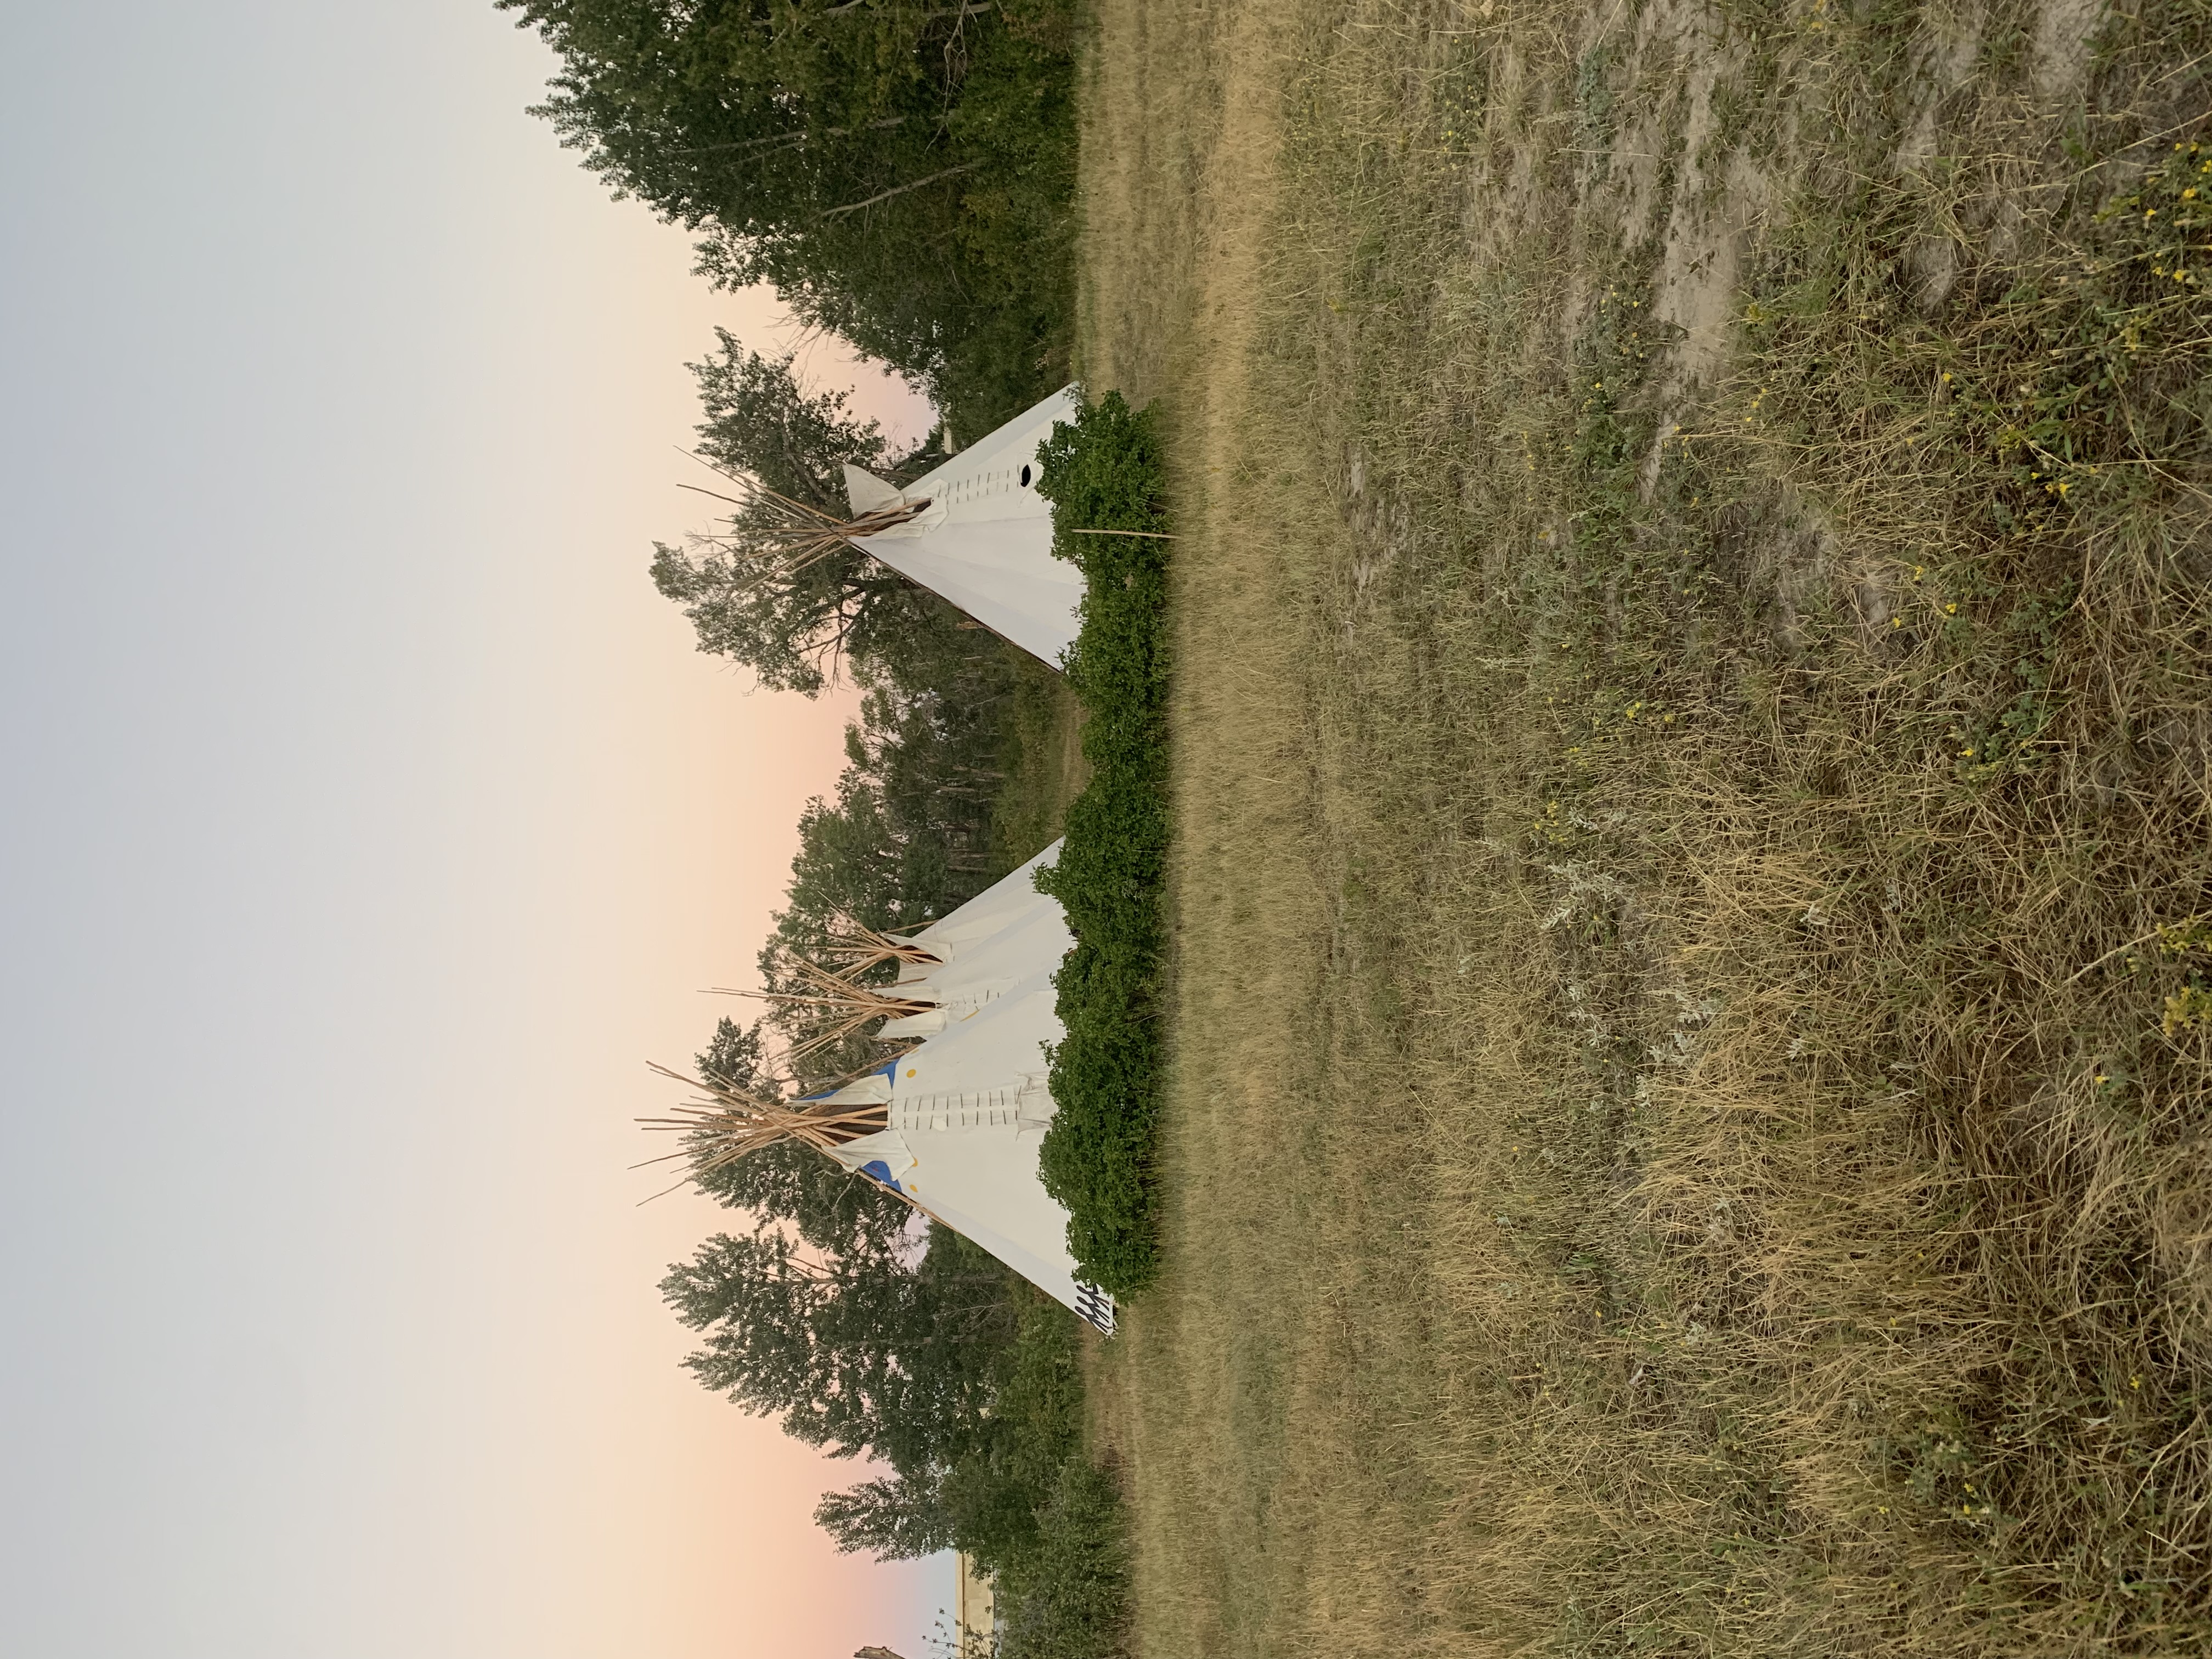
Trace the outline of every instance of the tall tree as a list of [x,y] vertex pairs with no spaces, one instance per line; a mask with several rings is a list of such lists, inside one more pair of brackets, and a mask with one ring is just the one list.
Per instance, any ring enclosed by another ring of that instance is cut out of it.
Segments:
[[1012,1337],[1016,1308],[1005,1269],[945,1229],[933,1228],[918,1263],[900,1249],[857,1249],[842,1255],[816,1250],[764,1222],[750,1232],[715,1235],[662,1281],[663,1297],[703,1342],[684,1363],[702,1382],[753,1413],[779,1416],[787,1431],[839,1457],[869,1453],[902,1473],[924,1476],[953,1465],[986,1438],[1000,1352]]
[[[696,537],[684,548],[656,543],[651,575],[663,594],[684,606],[702,650],[727,655],[751,668],[765,685],[813,694],[844,659],[899,653],[908,636],[931,628],[935,603],[913,584],[848,544],[800,562],[786,558],[779,537],[788,518],[773,501],[743,498],[718,534]],[[837,520],[848,516],[842,468],[849,463],[902,480],[920,475],[942,458],[935,437],[903,453],[891,453],[878,422],[854,418],[842,392],[806,392],[798,383],[790,358],[764,359],[718,329],[720,354],[690,366],[698,378],[706,418],[698,429],[701,454],[724,472]]]
[[707,235],[702,268],[729,284],[769,281],[803,319],[831,329],[923,382],[963,419],[994,424],[1051,386],[1065,362],[1071,264],[1073,0],[495,0],[545,36],[563,65],[540,112],[616,187]]
[[815,1510],[815,1519],[847,1553],[868,1551],[881,1559],[915,1559],[956,1546],[952,1519],[942,1498],[941,1481],[933,1472],[929,1474],[876,1479],[823,1497]]
[[1000,734],[989,715],[1002,692],[980,688],[976,702],[932,692],[905,697],[879,688],[863,697],[861,722],[847,729],[848,760],[834,803],[817,799],[802,814],[786,914],[802,925],[778,927],[781,940],[803,949],[848,924],[908,932],[943,915],[981,890],[989,878],[990,782],[995,779]]

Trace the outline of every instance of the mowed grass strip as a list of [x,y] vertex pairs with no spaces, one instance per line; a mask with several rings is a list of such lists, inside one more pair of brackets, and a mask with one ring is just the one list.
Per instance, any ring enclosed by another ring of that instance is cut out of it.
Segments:
[[2212,1003],[2212,684],[2206,673],[2212,314],[2202,291],[2205,27],[2184,9],[1554,6],[1106,4],[1086,81],[1085,373],[1166,410],[1173,564],[1174,981],[1160,1164],[1163,1270],[1103,1359],[1101,1426],[1132,1471],[1139,1648],[1169,1653],[2114,1653],[2188,1650],[2212,1634],[2206,1065]]
[[1067,682],[1086,714],[1080,740],[1090,780],[1067,808],[1064,848],[1038,886],[1060,899],[1077,943],[1054,978],[1064,1036],[1049,1057],[1055,1115],[1038,1151],[1043,1182],[1070,1212],[1070,1249],[1090,1280],[1120,1296],[1142,1289],[1156,1271],[1152,1152],[1159,1092],[1158,989],[1164,945],[1160,910],[1168,834],[1164,719],[1170,668],[1163,624],[1169,546],[1158,437],[1148,417],[1110,392],[1072,422],[1059,424],[1042,451],[1039,491],[1054,504],[1055,554],[1079,565],[1087,579],[1079,635],[1066,667]]

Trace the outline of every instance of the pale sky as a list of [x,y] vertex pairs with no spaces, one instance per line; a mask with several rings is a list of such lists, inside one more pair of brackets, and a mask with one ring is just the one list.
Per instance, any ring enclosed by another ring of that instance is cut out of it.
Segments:
[[[718,321],[763,348],[792,337],[765,299],[714,295],[690,274],[688,238],[609,192],[530,117],[552,60],[484,0],[130,0],[96,8],[0,0],[0,129],[9,161],[0,234],[0,1653],[48,1659],[841,1659],[867,1641],[915,1655],[946,1587],[939,1569],[837,1556],[809,1516],[821,1491],[860,1478],[696,1387],[654,1283],[726,1214],[686,1194],[635,1207],[657,1183],[626,1166],[657,1149],[629,1121],[666,1103],[645,1062],[686,1062],[728,1003],[697,991],[744,980],[787,873],[799,808],[836,776],[842,707],[748,691],[646,580],[649,543],[697,523],[691,376]],[[911,434],[928,413],[901,385],[818,349],[807,367]]]

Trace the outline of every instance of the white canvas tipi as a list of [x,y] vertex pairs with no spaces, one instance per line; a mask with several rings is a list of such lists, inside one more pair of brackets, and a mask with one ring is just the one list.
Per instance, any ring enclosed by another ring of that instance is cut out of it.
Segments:
[[1079,391],[1071,385],[991,433],[902,489],[854,465],[844,468],[848,499],[854,515],[921,506],[915,515],[885,530],[854,538],[855,544],[1012,642],[1056,667],[1076,636],[1084,579],[1074,565],[1053,557],[1051,505],[1036,492],[1040,449],[1056,422],[1074,420],[1082,407]]
[[834,1147],[829,1154],[848,1168],[890,1186],[1102,1328],[1112,1329],[1112,1299],[1079,1279],[1066,1243],[1067,1213],[1042,1186],[1037,1146],[1053,1116],[1045,1048],[1063,1038],[1051,977],[1073,942],[1057,900],[1035,890],[1034,872],[1057,859],[1058,842],[1030,862],[910,939],[936,960],[908,965],[896,988],[900,998],[931,1006],[882,1028],[884,1037],[922,1036],[922,1043],[880,1070],[823,1098],[825,1104],[884,1106],[884,1127]]

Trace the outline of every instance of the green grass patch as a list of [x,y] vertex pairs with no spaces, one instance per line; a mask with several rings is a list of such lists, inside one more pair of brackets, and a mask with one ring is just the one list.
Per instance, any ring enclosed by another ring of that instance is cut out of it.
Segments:
[[1169,838],[1164,712],[1170,672],[1164,633],[1167,551],[1160,445],[1152,419],[1111,392],[1072,422],[1058,426],[1043,452],[1040,491],[1055,504],[1056,554],[1079,565],[1087,579],[1079,634],[1067,665],[1067,680],[1089,716],[1081,743],[1091,779],[1068,809],[1065,844],[1056,866],[1039,884],[1061,902],[1077,943],[1055,979],[1065,1040],[1052,1051],[1050,1081],[1057,1111],[1039,1154],[1045,1186],[1070,1212],[1070,1247],[1086,1275],[1116,1295],[1139,1290],[1156,1271],[1151,1171],[1160,1073],[1157,1003],[1163,951],[1162,884]]

